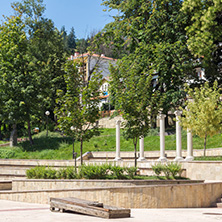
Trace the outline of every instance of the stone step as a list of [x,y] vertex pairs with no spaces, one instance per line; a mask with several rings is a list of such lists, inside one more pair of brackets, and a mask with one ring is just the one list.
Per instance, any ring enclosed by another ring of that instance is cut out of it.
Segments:
[[[106,160],[113,160],[116,158],[114,157],[93,157],[89,158],[89,161],[93,161]],[[160,157],[158,156],[154,157],[145,157],[146,160],[156,160]],[[134,160],[134,157],[121,157],[122,160]],[[167,159],[172,160],[176,157],[167,157]],[[138,156],[137,158],[139,158]],[[183,158],[185,158],[184,156]]]
[[[96,152],[91,152],[93,157],[111,157],[115,158],[116,152],[117,151],[106,151],[108,152],[103,151],[100,151]],[[206,150],[206,155],[209,156],[218,156],[222,155],[222,148],[210,148]],[[144,154],[145,157],[158,157],[159,159],[160,152],[161,151],[145,151]],[[121,157],[130,157],[134,156],[134,152],[132,151],[121,151],[120,154]],[[176,154],[176,150],[166,150],[165,152],[167,156],[167,158],[172,157],[174,157],[175,159]],[[203,155],[203,150],[201,149],[194,149],[193,152],[194,156],[198,157]],[[187,152],[184,148],[182,151],[182,156],[186,157]],[[139,152],[140,151],[136,152],[139,153]]]
[[0,179],[17,179],[26,178],[26,175],[24,174],[15,174],[12,173],[8,174],[0,174]]
[[61,160],[63,161],[57,160],[20,160],[14,159],[16,160],[10,159],[0,159],[0,180],[11,179],[17,179],[26,178],[26,170],[36,166],[43,165],[48,166],[46,167],[50,166],[56,169],[58,169],[67,166],[74,166],[74,164],[73,160]]
[[0,168],[0,176],[1,174],[4,175],[9,175],[7,174],[11,175],[9,174],[18,175],[25,175],[26,171],[28,168],[26,169],[15,169],[12,167],[10,168],[6,168],[4,169]]

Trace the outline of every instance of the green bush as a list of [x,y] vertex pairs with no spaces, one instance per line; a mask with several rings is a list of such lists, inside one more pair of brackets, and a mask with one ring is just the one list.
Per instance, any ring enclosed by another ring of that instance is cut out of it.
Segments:
[[[41,166],[37,166],[26,171],[26,175],[28,179],[83,179],[81,178],[88,179],[134,179],[137,169],[136,167],[123,167],[114,165],[106,164],[100,165],[83,165],[78,168],[78,173],[76,172],[75,167],[70,166],[62,168],[58,170],[54,169],[51,167]],[[158,163],[154,165],[153,164],[152,168],[158,177],[163,172],[168,180],[170,177],[175,178],[177,174],[181,172],[181,165],[177,163],[173,163],[165,164]]]
[[26,173],[27,178],[32,179],[30,178],[35,179],[55,179],[57,178],[56,174],[57,172],[56,170],[49,167],[42,166],[38,166],[27,170]]
[[181,164],[176,162],[170,162],[172,163],[168,163],[167,166],[170,173],[173,178],[177,177],[175,176],[177,175],[181,172],[182,168]]
[[58,177],[56,175],[57,171],[55,169],[50,168],[46,169],[46,170],[44,179],[55,179]]
[[81,178],[92,179],[105,179],[107,177],[110,166],[106,164],[102,164],[104,165],[82,165],[79,170],[79,175]]
[[56,175],[58,179],[74,179],[78,178],[78,176],[76,172],[75,167],[67,166],[69,167],[63,168],[62,168],[58,170]]
[[158,136],[159,134],[159,129],[157,128],[153,129],[155,128],[150,128],[147,136]]
[[113,178],[120,179],[126,179],[126,175],[124,175],[125,170],[126,169],[120,166],[111,166],[111,174],[115,177]]
[[170,179],[170,172],[168,166],[168,164],[163,164],[162,171],[167,179]]
[[154,165],[152,165],[152,169],[157,176],[158,176],[162,173],[164,173],[165,177],[168,179],[170,179],[171,176],[174,180],[178,173],[179,175],[180,173],[182,169],[182,168],[181,164],[180,164],[176,162],[172,162],[170,163],[165,164],[159,163],[158,163]]
[[4,149],[0,149],[0,158],[2,159],[6,159],[13,158],[13,157],[15,154],[15,150]]
[[159,163],[157,163],[151,166],[151,167],[155,174],[158,176],[160,175],[163,169],[163,164]]
[[135,176],[137,171],[137,167],[126,167],[125,170],[126,174],[128,175],[129,179],[134,179]]
[[109,178],[114,179],[133,179],[138,168],[134,167],[127,167],[113,166],[109,164],[103,164],[101,165],[83,165],[78,168],[78,173],[76,173],[76,171],[74,167],[67,167],[56,170],[50,167],[40,166],[35,167],[27,170],[26,173],[27,178],[32,179],[30,178],[39,179],[79,179],[83,178],[88,179],[105,179]]
[[36,166],[36,167],[26,170],[26,175],[28,179],[41,179],[45,178],[46,171],[46,167],[44,166]]

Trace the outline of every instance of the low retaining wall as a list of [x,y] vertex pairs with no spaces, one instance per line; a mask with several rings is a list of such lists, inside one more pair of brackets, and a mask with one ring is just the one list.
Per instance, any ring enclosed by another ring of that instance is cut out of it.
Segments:
[[74,189],[78,188],[103,187],[120,187],[127,186],[156,185],[161,185],[165,184],[169,185],[182,184],[189,184],[200,183],[204,181],[202,180],[195,181],[193,180],[140,180],[62,180],[40,179],[30,179],[26,180],[22,179],[24,180],[13,180],[12,185],[12,190],[15,191],[22,191],[39,190],[60,189]]
[[48,190],[36,191],[23,191],[19,192],[13,191],[0,191],[0,199],[44,204],[48,204],[50,196],[59,198],[72,197],[80,198],[88,200],[104,202],[104,204],[127,208],[191,208],[210,207],[222,193],[222,183],[200,183],[202,184],[167,185],[133,186],[99,188],[77,189]]
[[[42,165],[54,167],[58,169],[59,168],[69,166],[74,166],[74,160],[27,160],[5,159],[0,159],[0,175],[5,176],[2,178],[7,178],[7,175],[13,175],[13,177],[25,177],[25,171],[30,168],[35,166]],[[193,161],[189,162],[181,162],[182,166],[182,169],[184,169],[182,176],[185,176],[193,180],[222,180],[222,161]],[[154,174],[151,169],[151,165],[156,163],[156,161],[143,161],[138,163],[138,168],[142,170],[140,170],[141,174],[148,175],[152,175]],[[125,161],[117,161],[119,162],[109,161],[108,163],[115,163],[121,166],[134,166],[134,161],[129,161],[123,160]],[[86,164],[98,164],[107,163],[106,160],[100,160],[92,162],[85,161]]]
[[[91,152],[93,157],[97,157],[108,158],[106,159],[111,158],[115,159],[116,155],[116,151],[94,151],[92,152]],[[222,154],[222,148],[210,148],[206,150],[206,156],[221,156]],[[154,151],[144,151],[144,156],[149,159],[150,158],[154,159],[152,160],[158,159],[160,155],[160,151],[158,150]],[[126,157],[134,158],[134,152],[130,151],[121,151],[120,153],[120,157],[123,158],[128,158]],[[165,153],[168,159],[169,158],[174,159],[176,156],[176,150],[165,150]],[[195,157],[199,157],[203,156],[203,149],[194,149],[193,152],[193,156]],[[185,158],[187,155],[187,150],[182,149],[182,156]],[[139,152],[138,153],[139,155]]]
[[186,177],[187,177],[194,180],[222,180],[222,161],[192,161],[194,162],[182,163],[182,168],[186,169]]

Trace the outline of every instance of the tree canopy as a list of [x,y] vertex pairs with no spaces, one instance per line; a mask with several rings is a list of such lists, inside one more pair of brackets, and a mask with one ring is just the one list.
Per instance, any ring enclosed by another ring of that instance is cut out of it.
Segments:
[[209,0],[205,1],[195,0],[184,0],[182,10],[186,13],[190,14],[191,23],[187,25],[186,29],[188,38],[187,43],[188,43],[188,47],[194,55],[198,58],[203,58],[201,66],[205,69],[205,76],[212,86],[215,80],[217,80],[220,86],[222,83],[222,24],[222,0]]
[[45,110],[54,110],[56,94],[56,89],[64,86],[63,71],[62,66],[66,60],[62,38],[51,20],[42,16],[44,12],[45,8],[42,0],[25,0],[13,4],[14,16],[6,18],[4,23],[0,27],[0,40],[1,44],[0,55],[1,97],[4,104],[4,113],[7,113],[4,118],[12,121],[13,124],[21,122],[27,122],[29,139],[32,145],[31,130],[31,121],[36,119],[40,122],[44,117]]
[[192,130],[193,133],[199,136],[204,139],[204,157],[206,153],[206,142],[207,136],[212,136],[216,134],[220,131],[221,127],[222,117],[222,104],[220,100],[221,94],[216,81],[211,89],[208,82],[207,82],[199,88],[191,89],[187,86],[187,90],[188,99],[186,103],[186,108],[182,108],[183,112],[183,116],[181,118],[182,127]]
[[[150,86],[154,92],[157,91],[156,98],[157,103],[162,104],[163,113],[167,113],[170,108],[169,105],[168,97],[175,98],[170,102],[172,106],[178,105],[179,101],[184,95],[184,93],[180,92],[183,85],[193,74],[193,69],[192,56],[187,46],[187,40],[185,28],[190,22],[189,19],[189,15],[181,11],[182,5],[182,1],[178,0],[174,1],[164,0],[151,1],[141,0],[137,1],[111,0],[104,0],[103,3],[107,8],[109,10],[118,10],[118,14],[114,18],[114,22],[107,24],[98,37],[99,40],[102,36],[104,42],[110,45],[110,39],[113,39],[112,44],[115,50],[121,50],[121,56],[120,60],[128,63],[129,67],[136,63],[138,58],[140,58],[137,71],[147,74],[151,78],[152,84]],[[119,63],[119,68],[121,68],[122,63]],[[175,105],[172,102],[175,101]]]
[[[96,122],[99,118],[99,99],[100,93],[99,88],[102,82],[102,77],[100,73],[94,72],[91,76],[89,83],[85,78],[85,73],[79,69],[82,64],[80,63],[75,63],[71,60],[66,62],[65,68],[65,72],[64,79],[65,77],[66,86],[65,90],[58,89],[57,92],[58,97],[57,100],[56,114],[58,118],[59,128],[67,135],[72,135],[76,139],[80,141],[80,149],[81,165],[83,162],[82,155],[82,151],[83,141],[88,140],[94,135],[99,135],[99,130],[98,125]],[[72,126],[74,130],[70,130]]]
[[131,55],[132,61],[135,62],[131,63],[128,56],[126,60],[119,61],[118,66],[111,66],[111,91],[114,96],[115,94],[115,101],[116,109],[119,110],[124,120],[122,124],[124,128],[123,129],[123,134],[126,139],[133,139],[135,158],[135,168],[137,164],[137,143],[140,137],[145,137],[150,129],[150,120],[151,112],[157,104],[155,100],[156,96],[156,92],[153,92],[151,87],[152,83],[152,76],[147,75],[145,71],[141,70],[140,63],[144,59],[142,55],[138,55],[135,59],[135,55]]

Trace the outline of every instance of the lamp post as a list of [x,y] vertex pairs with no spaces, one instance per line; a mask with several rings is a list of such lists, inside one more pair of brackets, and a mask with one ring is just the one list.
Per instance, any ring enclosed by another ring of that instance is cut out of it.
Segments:
[[47,125],[47,131],[46,135],[48,138],[48,117],[50,114],[50,112],[48,111],[46,111],[45,114],[47,117],[47,122],[46,127]]
[[[76,171],[76,158],[77,154],[74,149],[74,144],[75,138],[73,135],[73,149],[72,153],[73,155],[73,159],[75,159],[75,173]],[[76,129],[74,128],[76,127],[72,126],[70,128],[72,132]]]

